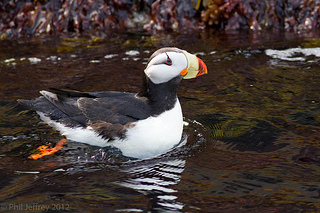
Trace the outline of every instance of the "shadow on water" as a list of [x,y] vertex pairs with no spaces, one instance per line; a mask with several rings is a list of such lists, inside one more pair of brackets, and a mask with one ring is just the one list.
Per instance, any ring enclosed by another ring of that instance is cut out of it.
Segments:
[[205,114],[203,115],[199,115],[196,120],[208,128],[210,133],[211,133],[211,137],[230,145],[228,149],[233,150],[241,151],[242,152],[247,151],[251,151],[259,153],[264,153],[269,152],[276,151],[288,145],[287,143],[282,143],[278,144],[277,141],[278,137],[279,137],[283,131],[270,123],[262,120],[254,119],[232,118],[232,117],[219,114],[211,114],[207,115]]
[[[23,210],[41,212],[47,208],[51,211],[91,212],[104,211],[137,212],[153,211],[166,212],[317,212],[320,208],[319,168],[320,164],[319,125],[320,120],[319,89],[319,56],[317,51],[320,45],[317,35],[294,35],[264,36],[236,34],[232,35],[164,35],[154,36],[138,34],[112,36],[108,39],[96,38],[40,38],[21,42],[13,41],[1,41],[0,50],[0,190],[1,210],[8,212]],[[74,142],[67,143],[62,150],[52,156],[35,161],[28,159],[38,146],[45,144],[52,146],[61,139],[59,133],[40,121],[36,113],[25,110],[14,101],[19,98],[36,98],[39,90],[52,87],[76,89],[86,91],[111,90],[137,92],[140,86],[141,73],[151,53],[162,46],[176,46],[194,53],[203,59],[208,67],[209,75],[180,83],[179,95],[185,118],[185,143],[158,157],[141,160],[125,158],[118,149],[94,147]],[[198,45],[190,47],[190,42]]]

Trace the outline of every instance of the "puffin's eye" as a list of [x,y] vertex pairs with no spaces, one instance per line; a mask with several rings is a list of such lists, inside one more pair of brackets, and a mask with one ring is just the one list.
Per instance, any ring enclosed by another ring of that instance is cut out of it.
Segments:
[[171,64],[172,66],[172,61],[169,57],[167,53],[166,52],[167,58],[167,59],[165,63],[166,64],[170,66]]

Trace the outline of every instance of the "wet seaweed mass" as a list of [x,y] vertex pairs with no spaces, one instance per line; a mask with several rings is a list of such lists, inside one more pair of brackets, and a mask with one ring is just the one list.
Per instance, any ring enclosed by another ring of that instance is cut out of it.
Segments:
[[104,35],[116,30],[118,31],[139,30],[148,32],[161,31],[173,31],[177,32],[195,30],[199,30],[207,28],[220,29],[226,31],[243,30],[262,31],[260,30],[272,29],[290,31],[302,31],[316,29],[320,28],[320,0],[264,0],[260,1],[254,0],[181,0],[102,0],[93,1],[75,0],[4,0],[0,2],[0,27],[1,39],[36,35],[41,34],[52,34],[64,32],[89,33],[94,33],[98,35]]

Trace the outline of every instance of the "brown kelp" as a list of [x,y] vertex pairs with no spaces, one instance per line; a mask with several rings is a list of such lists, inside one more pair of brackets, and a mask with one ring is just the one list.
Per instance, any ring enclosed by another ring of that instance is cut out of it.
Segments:
[[148,32],[159,31],[174,31],[178,32],[198,29],[209,28],[221,29],[226,31],[243,30],[249,30],[258,31],[268,29],[273,29],[291,31],[311,30],[320,28],[320,0],[223,0],[94,0],[4,0],[0,2],[0,38],[3,39],[10,37],[19,37],[42,34],[49,34],[65,32],[86,33],[104,34],[111,31],[143,30]]

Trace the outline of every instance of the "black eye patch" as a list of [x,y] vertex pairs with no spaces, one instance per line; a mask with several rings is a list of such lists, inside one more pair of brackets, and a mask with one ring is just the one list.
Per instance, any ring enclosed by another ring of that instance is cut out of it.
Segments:
[[172,66],[172,61],[166,52],[167,58],[167,59],[165,63],[166,64],[170,66],[171,64]]

